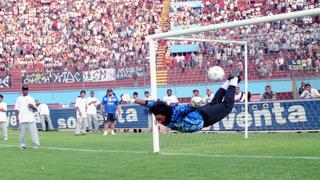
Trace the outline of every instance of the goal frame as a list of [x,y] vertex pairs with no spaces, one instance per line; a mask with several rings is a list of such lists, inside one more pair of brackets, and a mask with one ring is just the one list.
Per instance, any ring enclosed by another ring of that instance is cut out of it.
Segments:
[[[193,34],[204,32],[217,30],[234,28],[236,27],[252,25],[277,21],[306,17],[307,16],[313,16],[320,15],[320,8],[314,8],[316,9],[311,9],[299,11],[280,14],[249,19],[218,24],[199,27],[192,28],[183,30],[173,31],[162,33],[150,35],[148,37],[149,44],[150,66],[150,73],[151,95],[157,99],[157,93],[156,72],[156,49],[157,51],[156,44],[157,40],[162,39],[169,39],[175,37],[183,36]],[[153,153],[160,153],[159,135],[159,131],[157,123],[153,115],[152,117],[153,131]],[[246,112],[245,125],[245,129],[247,129],[247,122],[248,120]],[[247,54],[247,44],[245,50],[246,58]],[[247,68],[246,63],[245,65],[245,71]],[[245,138],[248,137],[246,133]]]

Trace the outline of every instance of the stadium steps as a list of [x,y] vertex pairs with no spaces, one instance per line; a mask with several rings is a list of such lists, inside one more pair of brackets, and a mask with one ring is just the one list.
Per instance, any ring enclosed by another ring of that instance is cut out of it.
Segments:
[[[166,52],[167,47],[168,48],[165,41],[163,40],[158,40],[160,41],[159,46],[157,53],[157,58],[156,67],[157,71],[156,76],[157,84],[160,85],[166,85],[167,83],[168,76],[167,65],[167,61],[164,61],[164,57]],[[165,32],[169,30],[168,20],[170,9],[171,4],[171,0],[165,0],[163,3],[163,8],[161,14],[161,26],[162,32]]]
[[156,74],[157,84],[160,85],[167,85],[168,75],[168,71],[166,70],[157,70]]

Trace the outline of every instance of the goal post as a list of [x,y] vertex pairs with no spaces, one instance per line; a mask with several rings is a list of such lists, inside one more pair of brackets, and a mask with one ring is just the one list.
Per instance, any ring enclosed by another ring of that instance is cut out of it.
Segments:
[[[260,17],[252,19],[243,20],[213,25],[199,27],[187,29],[183,30],[173,31],[151,35],[148,38],[149,43],[150,63],[151,92],[152,95],[156,100],[158,96],[156,77],[156,60],[157,44],[157,40],[163,39],[168,40],[173,40],[177,41],[182,40],[190,40],[201,41],[201,39],[195,38],[182,37],[180,36],[185,36],[200,33],[234,28],[242,26],[246,26],[264,23],[268,23],[272,22],[285,20],[305,17],[308,16],[315,16],[320,14],[320,7],[315,9],[311,9],[293,12],[275,15]],[[158,127],[154,117],[153,118],[153,152],[160,152],[159,135]],[[230,40],[232,41],[224,40],[215,40],[202,39],[204,41],[211,41],[209,42],[219,41],[219,43],[243,43],[244,51],[244,67],[248,66],[247,62],[248,46],[246,41],[238,41]],[[248,104],[249,103],[245,103],[245,138],[248,138]],[[247,76],[248,72],[248,68],[244,68],[245,78],[245,92],[248,92],[248,78]],[[247,102],[248,102],[247,96],[245,96]]]

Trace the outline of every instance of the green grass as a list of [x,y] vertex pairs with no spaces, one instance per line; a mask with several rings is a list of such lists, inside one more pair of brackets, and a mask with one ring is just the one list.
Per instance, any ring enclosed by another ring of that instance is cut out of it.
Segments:
[[[243,140],[243,134],[177,134],[161,135],[161,151],[166,154],[152,154],[152,147],[151,134],[140,134],[120,133],[115,136],[104,136],[92,133],[85,136],[76,137],[70,132],[39,133],[42,148],[38,150],[30,149],[30,138],[28,142],[29,148],[25,150],[18,149],[18,131],[9,131],[9,141],[5,143],[0,140],[0,179],[129,179],[256,179],[320,179],[320,133],[304,134],[250,134],[249,139]],[[90,149],[103,151],[81,151]],[[47,147],[63,148],[65,149],[51,149]],[[302,157],[310,157],[316,159],[306,159]]]

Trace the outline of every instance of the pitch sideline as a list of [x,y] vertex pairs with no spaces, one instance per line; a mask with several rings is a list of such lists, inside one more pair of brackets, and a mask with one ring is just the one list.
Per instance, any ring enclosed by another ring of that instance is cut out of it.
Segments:
[[[170,156],[190,156],[214,158],[214,157],[219,158],[243,158],[264,159],[282,159],[297,160],[301,159],[302,160],[320,160],[320,157],[316,156],[278,156],[264,155],[266,156],[260,155],[239,155],[209,154],[186,153],[162,152],[160,152],[159,155]],[[115,153],[136,154],[152,154],[151,152],[145,151],[131,151],[111,150],[107,150],[87,149],[72,148],[54,147],[41,147],[41,149],[55,150],[62,151],[84,152],[107,153]],[[20,146],[16,145],[10,145],[0,144],[0,148],[9,148],[14,147],[18,148]]]

